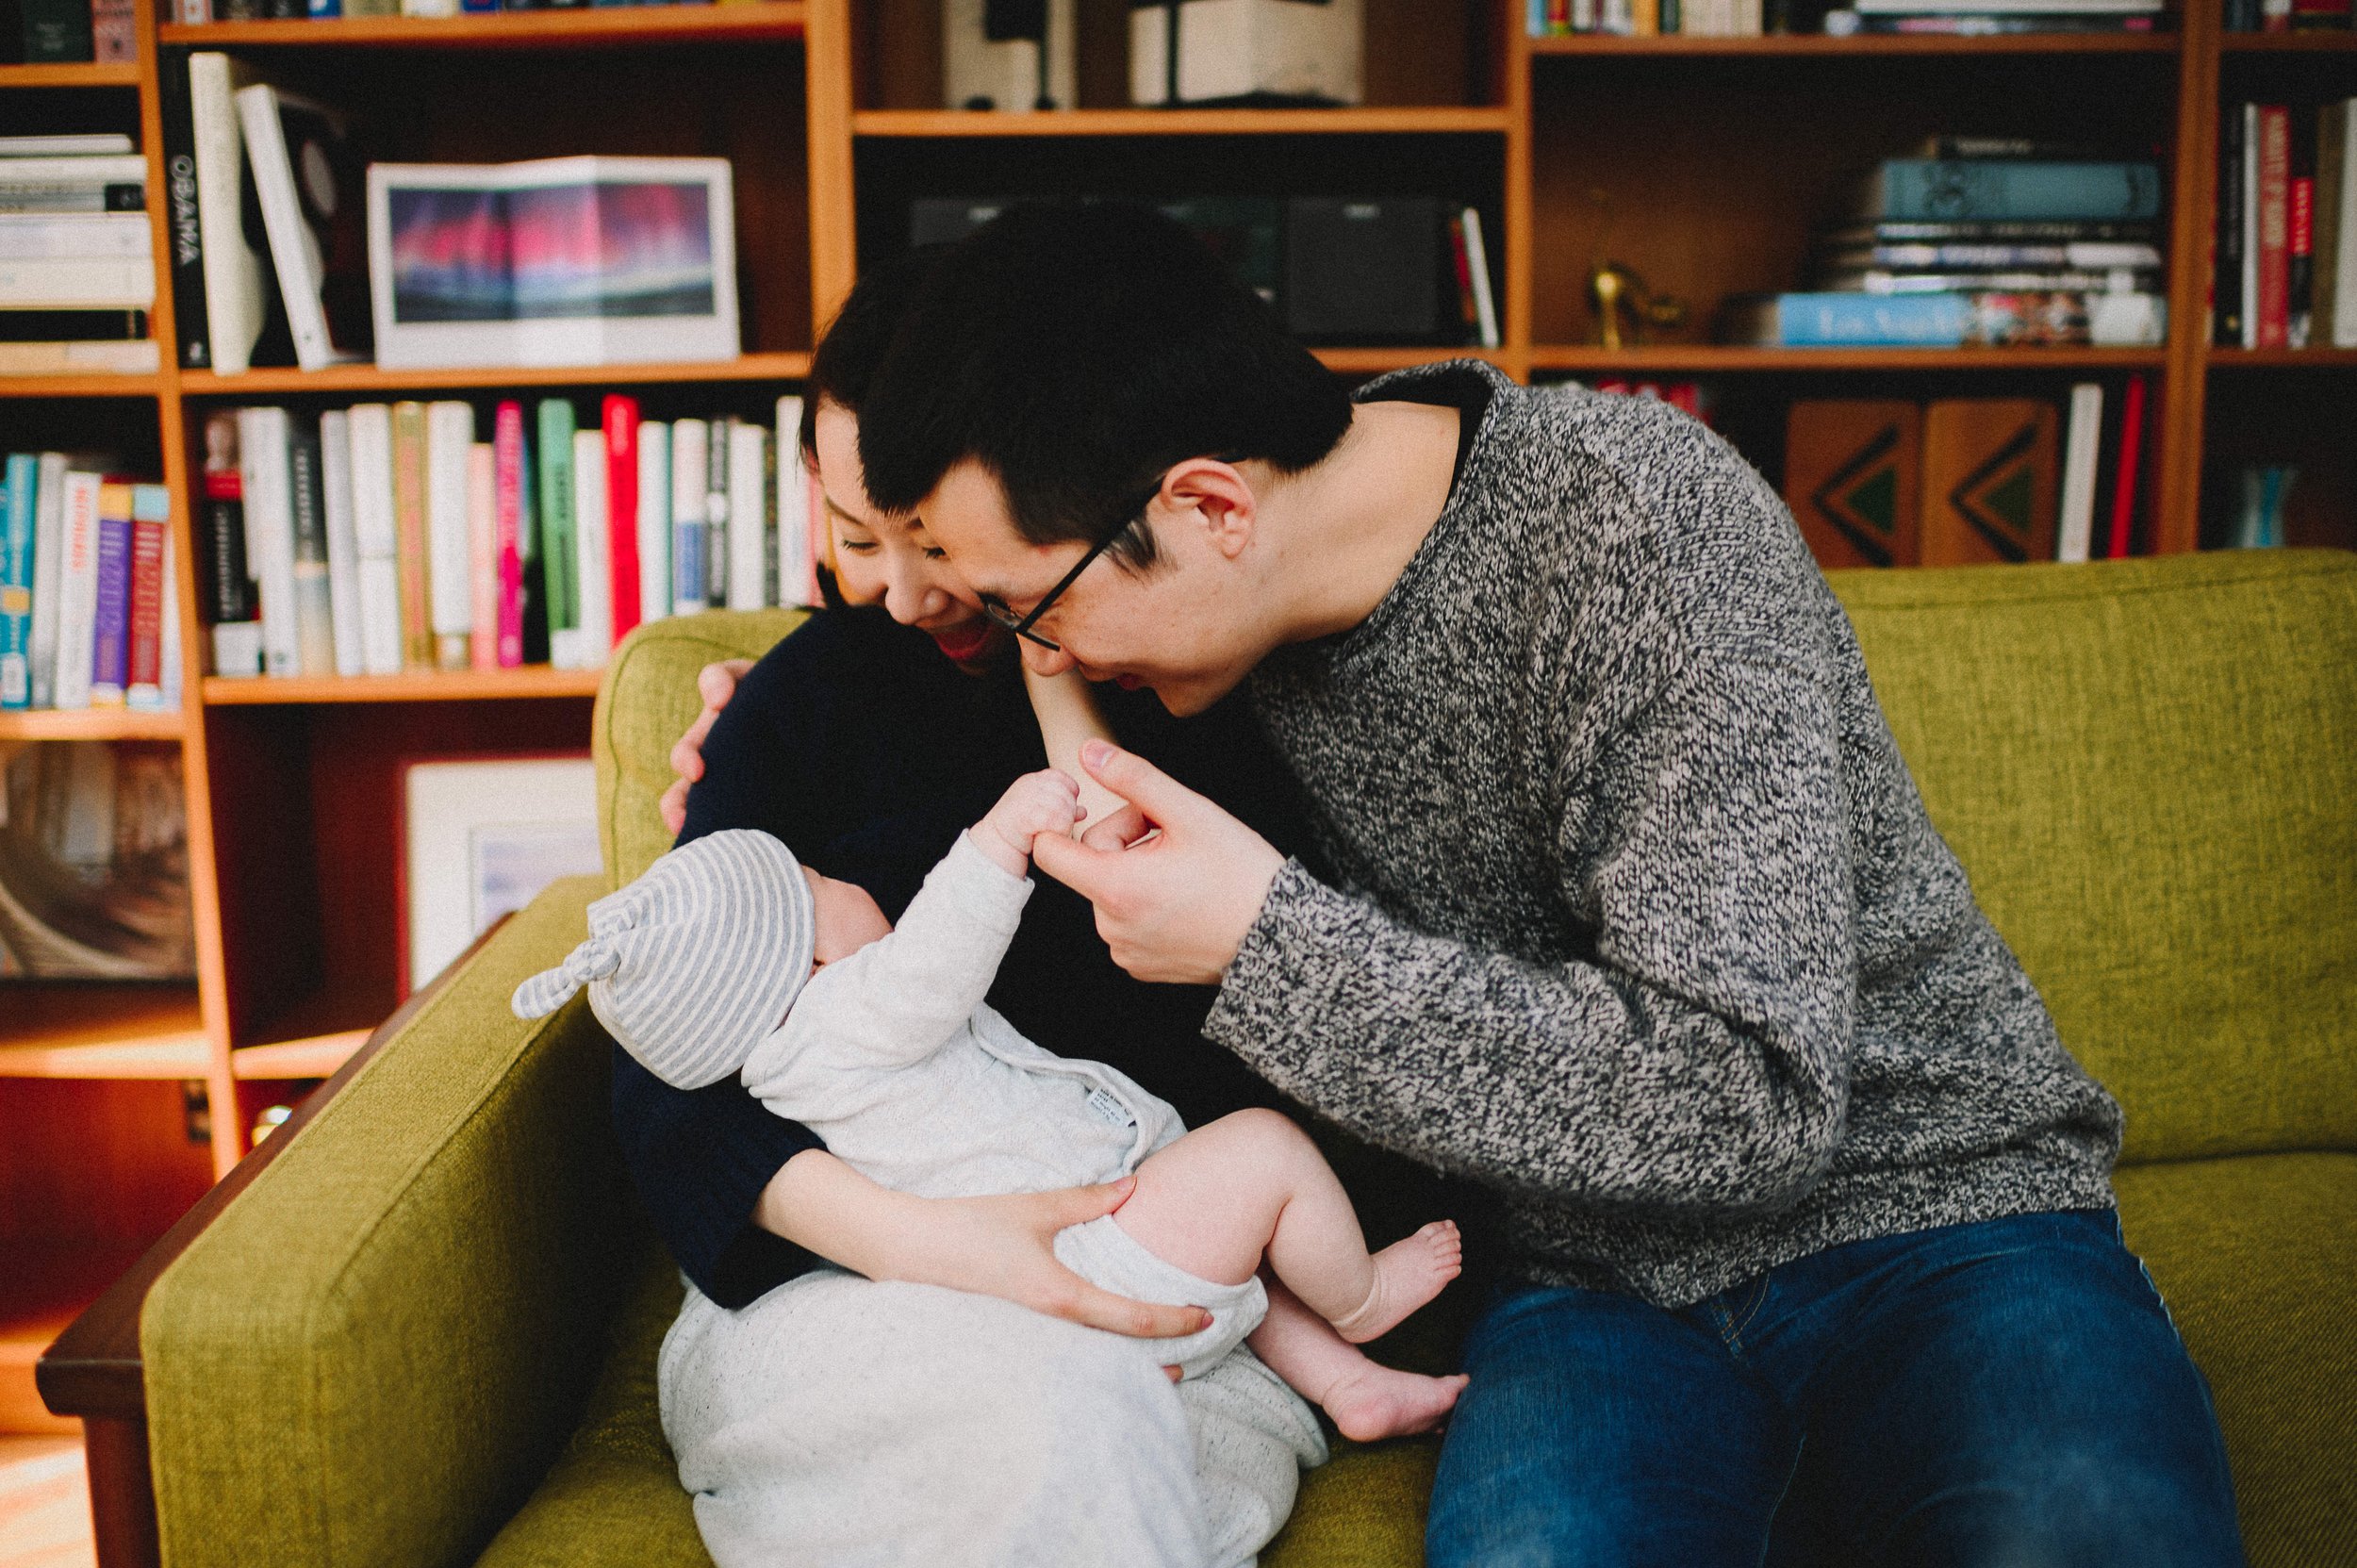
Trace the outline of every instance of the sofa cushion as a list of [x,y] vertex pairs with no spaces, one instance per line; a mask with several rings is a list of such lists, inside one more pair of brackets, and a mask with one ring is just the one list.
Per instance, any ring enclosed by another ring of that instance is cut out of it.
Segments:
[[2357,1467],[2348,1450],[2357,1428],[2357,1345],[2349,1332],[2357,1299],[2357,1154],[2294,1153],[2143,1165],[2118,1173],[2118,1197],[2126,1241],[2143,1257],[2194,1360],[2208,1378],[2227,1444],[2251,1568],[2321,1568],[2357,1562]]
[[2143,559],[2091,565],[1836,574],[1878,693],[1935,822],[1964,862],[1978,898],[2048,1000],[2068,1048],[2124,1103],[2127,1161],[2318,1147],[2357,1147],[2357,555],[2325,551],[2266,551]]

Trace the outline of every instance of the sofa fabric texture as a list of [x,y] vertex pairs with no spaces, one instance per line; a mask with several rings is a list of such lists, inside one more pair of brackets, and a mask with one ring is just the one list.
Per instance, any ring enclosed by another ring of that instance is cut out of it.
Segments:
[[[2357,1346],[2345,1330],[2357,1307],[2357,557],[2332,552],[2251,552],[2082,566],[1840,574],[1835,578],[1902,751],[1984,907],[2048,999],[2064,1042],[2125,1108],[2121,1217],[2215,1394],[2254,1568],[2324,1568],[2357,1560]],[[142,1326],[156,1477],[169,1568],[268,1560],[350,1564],[692,1564],[705,1561],[655,1419],[652,1364],[680,1286],[629,1205],[605,1124],[607,1039],[578,1002],[534,1025],[507,1015],[507,992],[579,940],[589,880],[558,886],[509,924],[157,1284]],[[669,779],[667,751],[696,711],[693,672],[712,658],[761,652],[794,619],[774,613],[657,622],[617,652],[595,729],[608,865],[626,879],[668,846],[653,804]],[[1417,1562],[1432,1446],[1339,1447],[1264,1560],[1273,1568],[1406,1568]]]

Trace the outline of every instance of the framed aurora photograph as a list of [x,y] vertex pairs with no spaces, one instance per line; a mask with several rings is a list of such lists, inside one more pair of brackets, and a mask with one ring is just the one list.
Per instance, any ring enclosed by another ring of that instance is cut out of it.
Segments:
[[377,362],[387,369],[576,365],[735,358],[739,351],[731,164],[726,159],[579,157],[499,165],[372,165],[368,172],[369,234]]

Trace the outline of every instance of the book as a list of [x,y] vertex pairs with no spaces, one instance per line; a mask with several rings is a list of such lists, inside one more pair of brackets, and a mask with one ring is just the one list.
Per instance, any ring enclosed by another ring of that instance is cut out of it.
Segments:
[[124,707],[127,696],[130,620],[133,484],[108,476],[100,485],[89,700],[91,708]]
[[134,0],[90,0],[94,61],[102,63],[130,64],[137,61],[138,23]]
[[2003,292],[1902,295],[1805,292],[1764,296],[1739,296],[1730,301],[1722,319],[1722,340],[1771,346],[1817,347],[2037,345],[2151,346],[2165,341],[2167,301],[2159,295],[2068,292]]
[[97,610],[102,478],[99,473],[76,469],[67,471],[63,487],[61,564],[58,652],[55,674],[55,705],[60,709],[83,709],[91,706]]
[[164,569],[171,510],[169,490],[162,485],[140,484],[130,487],[129,612],[125,686],[126,706],[145,712],[162,709],[163,633],[167,618],[167,589]]
[[79,340],[96,343],[119,343],[147,338],[149,313],[143,309],[53,309],[23,308],[0,311],[0,343],[28,343],[57,340]]
[[2239,292],[2242,305],[2240,347],[2250,348],[2257,346],[2260,311],[2260,106],[2250,102],[2231,112],[2240,122],[2239,145],[2242,165],[2239,176],[2240,206],[2236,217],[2240,232],[2238,246],[2241,273]]
[[2105,554],[2106,559],[2126,558],[2132,552],[2134,523],[2141,480],[2144,427],[2148,403],[2148,379],[2143,373],[2131,374],[2125,384]]
[[814,484],[799,439],[804,403],[800,396],[786,395],[777,401],[775,533],[778,541],[777,602],[783,605],[816,606],[822,602],[816,574],[819,549],[814,529],[824,506],[814,504]]
[[595,668],[603,665],[613,643],[611,568],[607,558],[612,536],[607,509],[607,466],[602,430],[591,429],[575,432],[572,471],[575,551],[579,575],[576,593],[575,668]]
[[149,220],[141,213],[0,214],[0,262],[106,259],[148,265],[153,261]]
[[1478,344],[1483,348],[1495,349],[1500,346],[1501,338],[1479,212],[1476,208],[1469,206],[1463,208],[1460,219],[1467,265],[1475,305]]
[[729,520],[729,491],[732,464],[733,418],[723,416],[710,421],[705,468],[704,544],[705,608],[720,609],[729,605],[731,556]]
[[462,400],[435,401],[426,410],[426,533],[429,542],[428,599],[432,636],[431,667],[448,671],[470,668],[473,619],[472,560],[469,469],[475,433],[473,408]]
[[197,536],[200,547],[200,605],[210,630],[214,674],[237,678],[259,676],[262,668],[262,642],[258,588],[247,557],[237,414],[233,411],[218,411],[206,417],[202,485],[204,512]]
[[743,610],[761,609],[776,602],[769,585],[772,538],[769,523],[769,477],[766,467],[767,430],[750,421],[731,423],[727,457],[728,608]]
[[319,423],[321,500],[327,556],[331,626],[336,674],[345,679],[366,673],[359,583],[359,551],[354,512],[349,413],[338,409],[321,414]]
[[116,156],[131,154],[137,147],[131,136],[123,133],[76,133],[19,135],[0,136],[0,158]]
[[638,541],[639,408],[635,399],[618,393],[605,396],[601,409],[606,470],[606,511],[610,533],[607,553],[610,572],[608,601],[611,621],[611,642],[618,644],[641,619],[640,566]]
[[1958,221],[1963,220],[2024,221],[2057,220],[2150,221],[2159,215],[2163,186],[2158,166],[2149,162],[2053,162],[2024,160],[1896,159],[1885,161],[1868,179],[1851,207],[1858,217],[1870,220]]
[[40,376],[68,374],[152,374],[160,367],[157,345],[152,341],[100,342],[70,340],[19,342],[0,340],[0,376]]
[[1942,241],[1871,241],[1832,246],[1819,252],[1815,265],[1829,272],[1878,269],[1923,271],[1997,271],[2041,269],[2097,272],[2125,269],[2157,273],[2165,267],[2161,250],[2151,242],[2083,241],[2018,242]]
[[639,469],[636,487],[638,566],[640,597],[639,619],[644,622],[661,619],[672,612],[672,591],[670,564],[672,535],[670,448],[671,426],[667,421],[641,421],[637,431]]
[[347,412],[352,474],[356,586],[359,600],[363,668],[371,675],[399,674],[404,666],[408,623],[404,619],[401,534],[395,492],[395,465],[392,408],[385,404],[355,404]]
[[579,601],[580,570],[573,492],[574,411],[569,399],[542,399],[537,407],[536,485],[541,589],[548,631],[550,663],[560,668],[583,668],[579,646],[580,609]]
[[229,375],[246,371],[265,322],[265,287],[275,288],[274,273],[266,273],[264,259],[248,241],[242,221],[242,191],[245,175],[244,137],[233,92],[250,74],[221,53],[196,52],[188,56],[191,129],[206,327],[213,370]]
[[144,259],[133,260],[114,257],[0,259],[0,308],[88,309],[145,308],[154,303],[154,268]]
[[1914,402],[1889,400],[1796,400],[1787,414],[1784,497],[1806,542],[1821,568],[1911,565],[1919,560],[1922,413]]
[[25,709],[31,704],[31,639],[33,617],[39,455],[27,453],[8,454],[0,483],[0,709]]
[[2303,349],[2310,345],[2313,322],[2314,272],[2314,234],[2317,115],[2307,106],[2293,106],[2288,111],[2287,132],[2286,235],[2286,341],[2289,348]]
[[525,662],[524,599],[524,561],[535,530],[525,494],[530,468],[525,447],[521,404],[506,400],[496,406],[494,421],[494,471],[499,585],[498,661],[501,668],[515,668]]
[[470,668],[482,671],[500,668],[501,593],[502,586],[495,451],[491,442],[471,442],[467,455],[467,505],[470,601]]
[[2237,472],[2235,493],[2240,505],[2231,520],[2226,546],[2238,549],[2279,548],[2284,544],[2284,514],[2289,493],[2299,470],[2285,465],[2246,466]]
[[305,677],[325,677],[338,673],[338,650],[333,610],[333,587],[324,498],[323,457],[319,428],[313,421],[288,416],[288,446],[292,555],[291,584],[296,632],[296,668]]
[[362,357],[370,331],[365,239],[359,229],[364,208],[358,161],[351,149],[346,120],[338,110],[260,81],[234,93],[249,165],[298,365],[308,371]]
[[2072,386],[2065,438],[2055,559],[2067,562],[2085,562],[2091,558],[2103,416],[2104,392],[2100,383],[2085,382]]
[[[160,573],[163,586],[158,685],[156,702],[159,710],[175,711],[182,706],[184,667],[183,663],[182,620],[176,577],[177,530],[167,525],[163,531]],[[161,504],[169,511],[170,496],[166,488]]]
[[2160,294],[2167,286],[2159,272],[2115,268],[2107,271],[2049,270],[1940,271],[1928,269],[1871,267],[1855,269],[1831,268],[1811,274],[1811,290],[1891,295],[1934,293],[2027,292],[2134,293]]
[[241,408],[237,413],[240,484],[243,496],[247,559],[259,586],[263,671],[271,677],[287,678],[301,674],[299,620],[294,584],[294,551],[288,418],[285,408],[265,405]]
[[2289,122],[2287,108],[2277,104],[2254,107],[2256,182],[2253,190],[2251,271],[2255,284],[2250,338],[2251,347],[2283,348],[2288,345]]
[[185,370],[212,369],[206,303],[206,297],[189,73],[165,60],[157,72],[166,205],[166,233],[171,254],[170,272],[178,365]]
[[2357,98],[2328,103],[2319,115],[2315,290],[2313,337],[2317,343],[2339,348],[2357,347]]
[[706,421],[683,419],[672,423],[671,443],[673,544],[670,554],[674,614],[693,614],[706,607],[705,546],[707,494],[707,462],[710,428]]
[[437,667],[429,503],[428,435],[425,404],[406,399],[394,404],[391,410],[393,517],[398,555],[403,668],[429,671]]
[[28,643],[29,705],[38,709],[54,706],[58,649],[65,478],[69,461],[62,452],[41,453],[37,470],[33,567],[33,600]]
[[2213,247],[2212,342],[2218,346],[2239,347],[2244,343],[2245,318],[2244,219],[2245,119],[2238,106],[2228,105],[2219,117],[2217,196]]
[[2038,399],[1953,399],[1933,401],[1925,409],[1922,445],[1921,561],[1926,567],[2052,559],[2055,554],[2058,492],[2057,418],[2053,405]]
[[23,59],[28,63],[50,63],[89,62],[95,58],[91,8],[88,0],[20,0],[19,10],[22,25]]

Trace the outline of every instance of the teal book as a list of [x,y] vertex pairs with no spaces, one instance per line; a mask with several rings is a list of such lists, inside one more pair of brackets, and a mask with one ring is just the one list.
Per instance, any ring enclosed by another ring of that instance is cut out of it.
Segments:
[[35,517],[39,458],[33,454],[9,454],[0,490],[0,709],[25,709],[30,704],[30,651],[34,573]]
[[575,536],[572,457],[575,413],[568,399],[545,399],[536,406],[538,438],[536,501],[539,527],[539,595],[545,613],[550,662],[559,668],[574,668],[579,664],[578,542]]
[[2071,162],[1998,159],[1896,159],[1884,162],[1869,179],[1855,216],[1877,222],[2149,221],[2159,217],[2163,184],[2159,165],[2149,162]]

